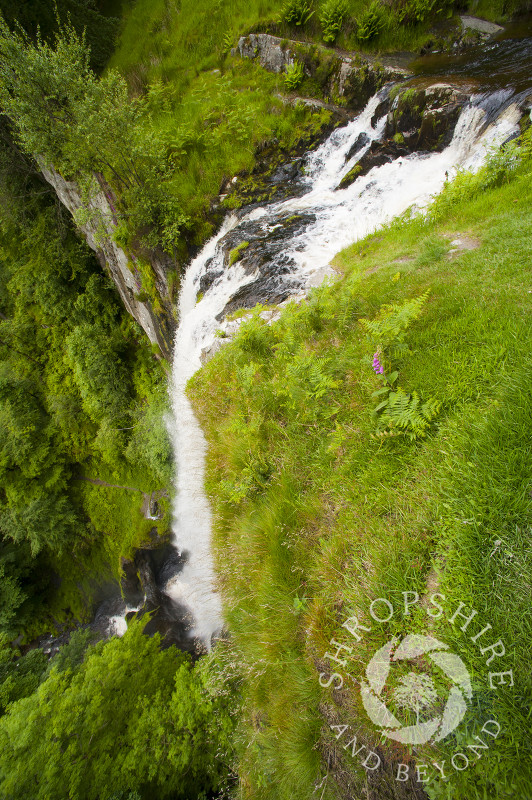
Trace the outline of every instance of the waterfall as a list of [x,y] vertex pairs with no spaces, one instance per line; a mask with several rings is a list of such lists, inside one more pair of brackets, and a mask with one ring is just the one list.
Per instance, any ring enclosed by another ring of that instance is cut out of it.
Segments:
[[[217,591],[211,549],[211,512],[204,490],[205,439],[185,393],[186,383],[200,366],[201,351],[212,344],[224,307],[238,289],[255,280],[238,262],[231,266],[224,266],[223,238],[246,224],[257,223],[266,236],[284,219],[301,212],[311,212],[308,223],[283,242],[283,254],[288,256],[292,265],[291,279],[298,278],[301,286],[310,285],[313,275],[324,268],[338,251],[351,244],[411,207],[422,210],[458,168],[476,169],[481,165],[489,148],[500,144],[516,131],[520,113],[516,105],[508,102],[511,93],[499,92],[500,97],[490,96],[490,103],[482,96],[473,97],[461,112],[451,143],[443,152],[407,155],[373,169],[345,189],[337,190],[341,179],[367,150],[373,140],[381,138],[384,129],[385,116],[372,126],[371,121],[381,99],[380,94],[372,98],[363,112],[346,126],[333,132],[323,144],[306,158],[303,195],[255,209],[239,218],[232,214],[190,265],[184,278],[179,301],[179,325],[176,336],[170,389],[173,414],[171,428],[177,471],[172,543],[187,560],[182,571],[168,582],[165,590],[170,599],[189,610],[193,621],[190,633],[209,646],[212,636],[223,624],[220,598]],[[216,276],[202,298],[196,303],[201,277],[208,271]],[[365,145],[350,159],[348,153],[362,133]],[[500,113],[494,119],[490,110],[495,102]]]

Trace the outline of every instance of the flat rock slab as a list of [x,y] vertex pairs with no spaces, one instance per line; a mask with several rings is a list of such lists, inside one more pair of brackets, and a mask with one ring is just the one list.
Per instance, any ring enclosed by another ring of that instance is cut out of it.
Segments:
[[329,264],[318,269],[309,276],[306,283],[306,288],[309,289],[321,286],[326,281],[332,282],[336,280],[340,277],[339,273]]
[[460,18],[463,30],[469,29],[480,32],[482,34],[489,36],[494,35],[505,29],[501,26],[472,16],[460,16]]
[[450,260],[465,251],[471,251],[479,248],[481,244],[480,240],[474,237],[465,235],[461,235],[451,240],[451,247],[447,255]]

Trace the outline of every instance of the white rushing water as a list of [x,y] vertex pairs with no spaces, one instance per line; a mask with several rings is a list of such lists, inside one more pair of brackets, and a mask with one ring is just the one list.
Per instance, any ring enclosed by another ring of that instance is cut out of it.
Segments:
[[[219,325],[216,319],[236,290],[255,278],[246,274],[239,262],[223,269],[223,253],[217,245],[230,229],[252,220],[258,221],[266,233],[292,213],[313,212],[315,221],[286,241],[284,251],[295,263],[295,276],[308,282],[317,271],[324,268],[335,254],[412,206],[421,210],[459,168],[474,169],[481,165],[489,148],[502,142],[515,131],[520,113],[515,105],[509,105],[492,124],[486,125],[486,111],[474,101],[463,109],[450,144],[442,153],[409,155],[374,169],[344,190],[335,190],[341,179],[368,149],[370,142],[382,135],[385,117],[372,128],[371,119],[381,99],[376,95],[361,114],[346,126],[333,132],[326,142],[309,155],[305,167],[308,192],[302,196],[256,209],[240,219],[232,215],[190,265],[182,285],[179,304],[179,326],[176,336],[171,385],[173,416],[171,431],[177,464],[176,495],[173,530],[175,547],[187,558],[184,568],[166,587],[166,592],[175,603],[189,609],[194,619],[191,633],[209,646],[212,635],[222,627],[221,603],[216,588],[210,543],[211,533],[211,513],[204,489],[205,439],[185,393],[186,382],[200,366],[201,351],[211,345]],[[196,302],[200,278],[208,270],[218,269],[221,273],[200,301]],[[350,161],[345,157],[361,133],[365,133],[369,141]],[[506,96],[501,95],[501,107]]]

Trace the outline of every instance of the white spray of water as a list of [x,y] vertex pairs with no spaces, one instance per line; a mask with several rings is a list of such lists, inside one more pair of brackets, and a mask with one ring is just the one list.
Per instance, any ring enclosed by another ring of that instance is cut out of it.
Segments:
[[[266,232],[290,214],[311,210],[317,219],[286,243],[285,251],[297,265],[295,274],[307,280],[326,265],[339,250],[356,241],[410,207],[423,208],[458,168],[475,169],[481,165],[489,148],[504,141],[516,128],[520,111],[512,104],[493,123],[482,131],[487,116],[481,107],[471,104],[462,111],[451,144],[441,153],[410,155],[373,169],[344,190],[335,190],[341,179],[367,150],[371,142],[383,135],[384,117],[373,128],[370,123],[380,99],[376,95],[361,114],[345,127],[334,132],[307,160],[306,172],[309,191],[301,197],[256,209],[240,220],[230,217],[189,266],[180,293],[178,330],[176,336],[171,385],[173,420],[171,429],[177,465],[177,492],[174,513],[174,546],[187,557],[185,567],[166,587],[167,594],[178,604],[190,610],[195,620],[191,633],[209,645],[212,635],[222,627],[221,603],[216,588],[211,549],[211,512],[204,490],[205,439],[185,393],[186,382],[200,366],[201,351],[211,345],[218,325],[216,318],[236,291],[255,278],[246,274],[238,263],[223,269],[223,254],[217,245],[227,232],[243,222],[259,219]],[[200,301],[196,302],[200,279],[208,267],[222,272]],[[368,142],[352,159],[346,160],[347,155],[361,133],[367,134]]]
[[[136,606],[131,606],[126,604],[122,612],[109,617],[107,628],[107,636],[111,636],[115,635],[121,637],[126,633],[128,625],[127,624],[127,614],[134,612],[138,612],[142,607],[143,603]],[[144,598],[145,603],[146,598]]]

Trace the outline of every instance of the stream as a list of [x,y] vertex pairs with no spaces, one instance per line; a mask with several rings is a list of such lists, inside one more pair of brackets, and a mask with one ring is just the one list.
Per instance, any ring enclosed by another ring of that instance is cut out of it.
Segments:
[[[202,355],[211,351],[217,329],[230,331],[233,324],[224,321],[224,314],[235,307],[235,296],[243,307],[250,306],[249,298],[266,303],[293,297],[302,298],[312,285],[317,285],[328,273],[329,260],[338,252],[411,207],[420,212],[458,168],[477,170],[490,149],[515,135],[521,114],[512,88],[499,88],[473,95],[462,109],[451,142],[442,152],[407,155],[372,169],[345,189],[337,190],[341,179],[368,150],[372,142],[382,137],[387,116],[373,119],[387,89],[374,96],[356,119],[339,129],[305,159],[303,174],[294,180],[298,196],[228,216],[218,233],[209,241],[188,268],[182,287],[179,305],[180,324],[177,332],[170,390],[174,417],[171,429],[176,457],[177,495],[174,512],[173,544],[185,561],[183,569],[166,584],[165,593],[176,605],[190,609],[192,620],[189,633],[207,646],[224,625],[210,546],[211,512],[203,489],[206,442],[184,391],[188,380],[200,366]],[[227,252],[243,240],[258,244],[268,257],[267,277],[244,258],[230,266]],[[350,157],[353,146],[362,141],[364,145]],[[299,220],[294,226],[287,225],[294,216]]]
[[[100,636],[123,635],[134,612],[159,609],[146,626],[147,634],[157,630],[171,643],[192,651],[209,649],[224,625],[211,548],[212,511],[204,491],[206,441],[186,395],[186,382],[225,341],[215,335],[220,330],[229,339],[242,320],[227,321],[227,313],[261,303],[276,307],[291,299],[302,300],[311,288],[335,273],[328,265],[335,254],[410,208],[420,214],[458,169],[477,170],[490,150],[517,135],[523,106],[530,107],[532,80],[532,42],[529,29],[513,37],[506,35],[457,56],[427,56],[413,63],[414,76],[406,82],[417,89],[450,81],[462,94],[462,107],[448,144],[441,152],[414,152],[392,157],[370,169],[345,188],[339,189],[340,180],[384,138],[390,85],[376,94],[356,118],[333,131],[321,145],[296,162],[280,168],[289,197],[263,205],[257,203],[227,215],[223,224],[189,266],[182,281],[179,302],[179,318],[169,390],[173,415],[168,426],[175,454],[176,474],[171,545],[138,552],[131,569],[141,574],[144,598],[136,587],[117,596],[116,587],[98,608],[92,626]],[[244,241],[249,243],[237,262],[230,265],[230,252]],[[54,652],[61,641],[42,644]]]

